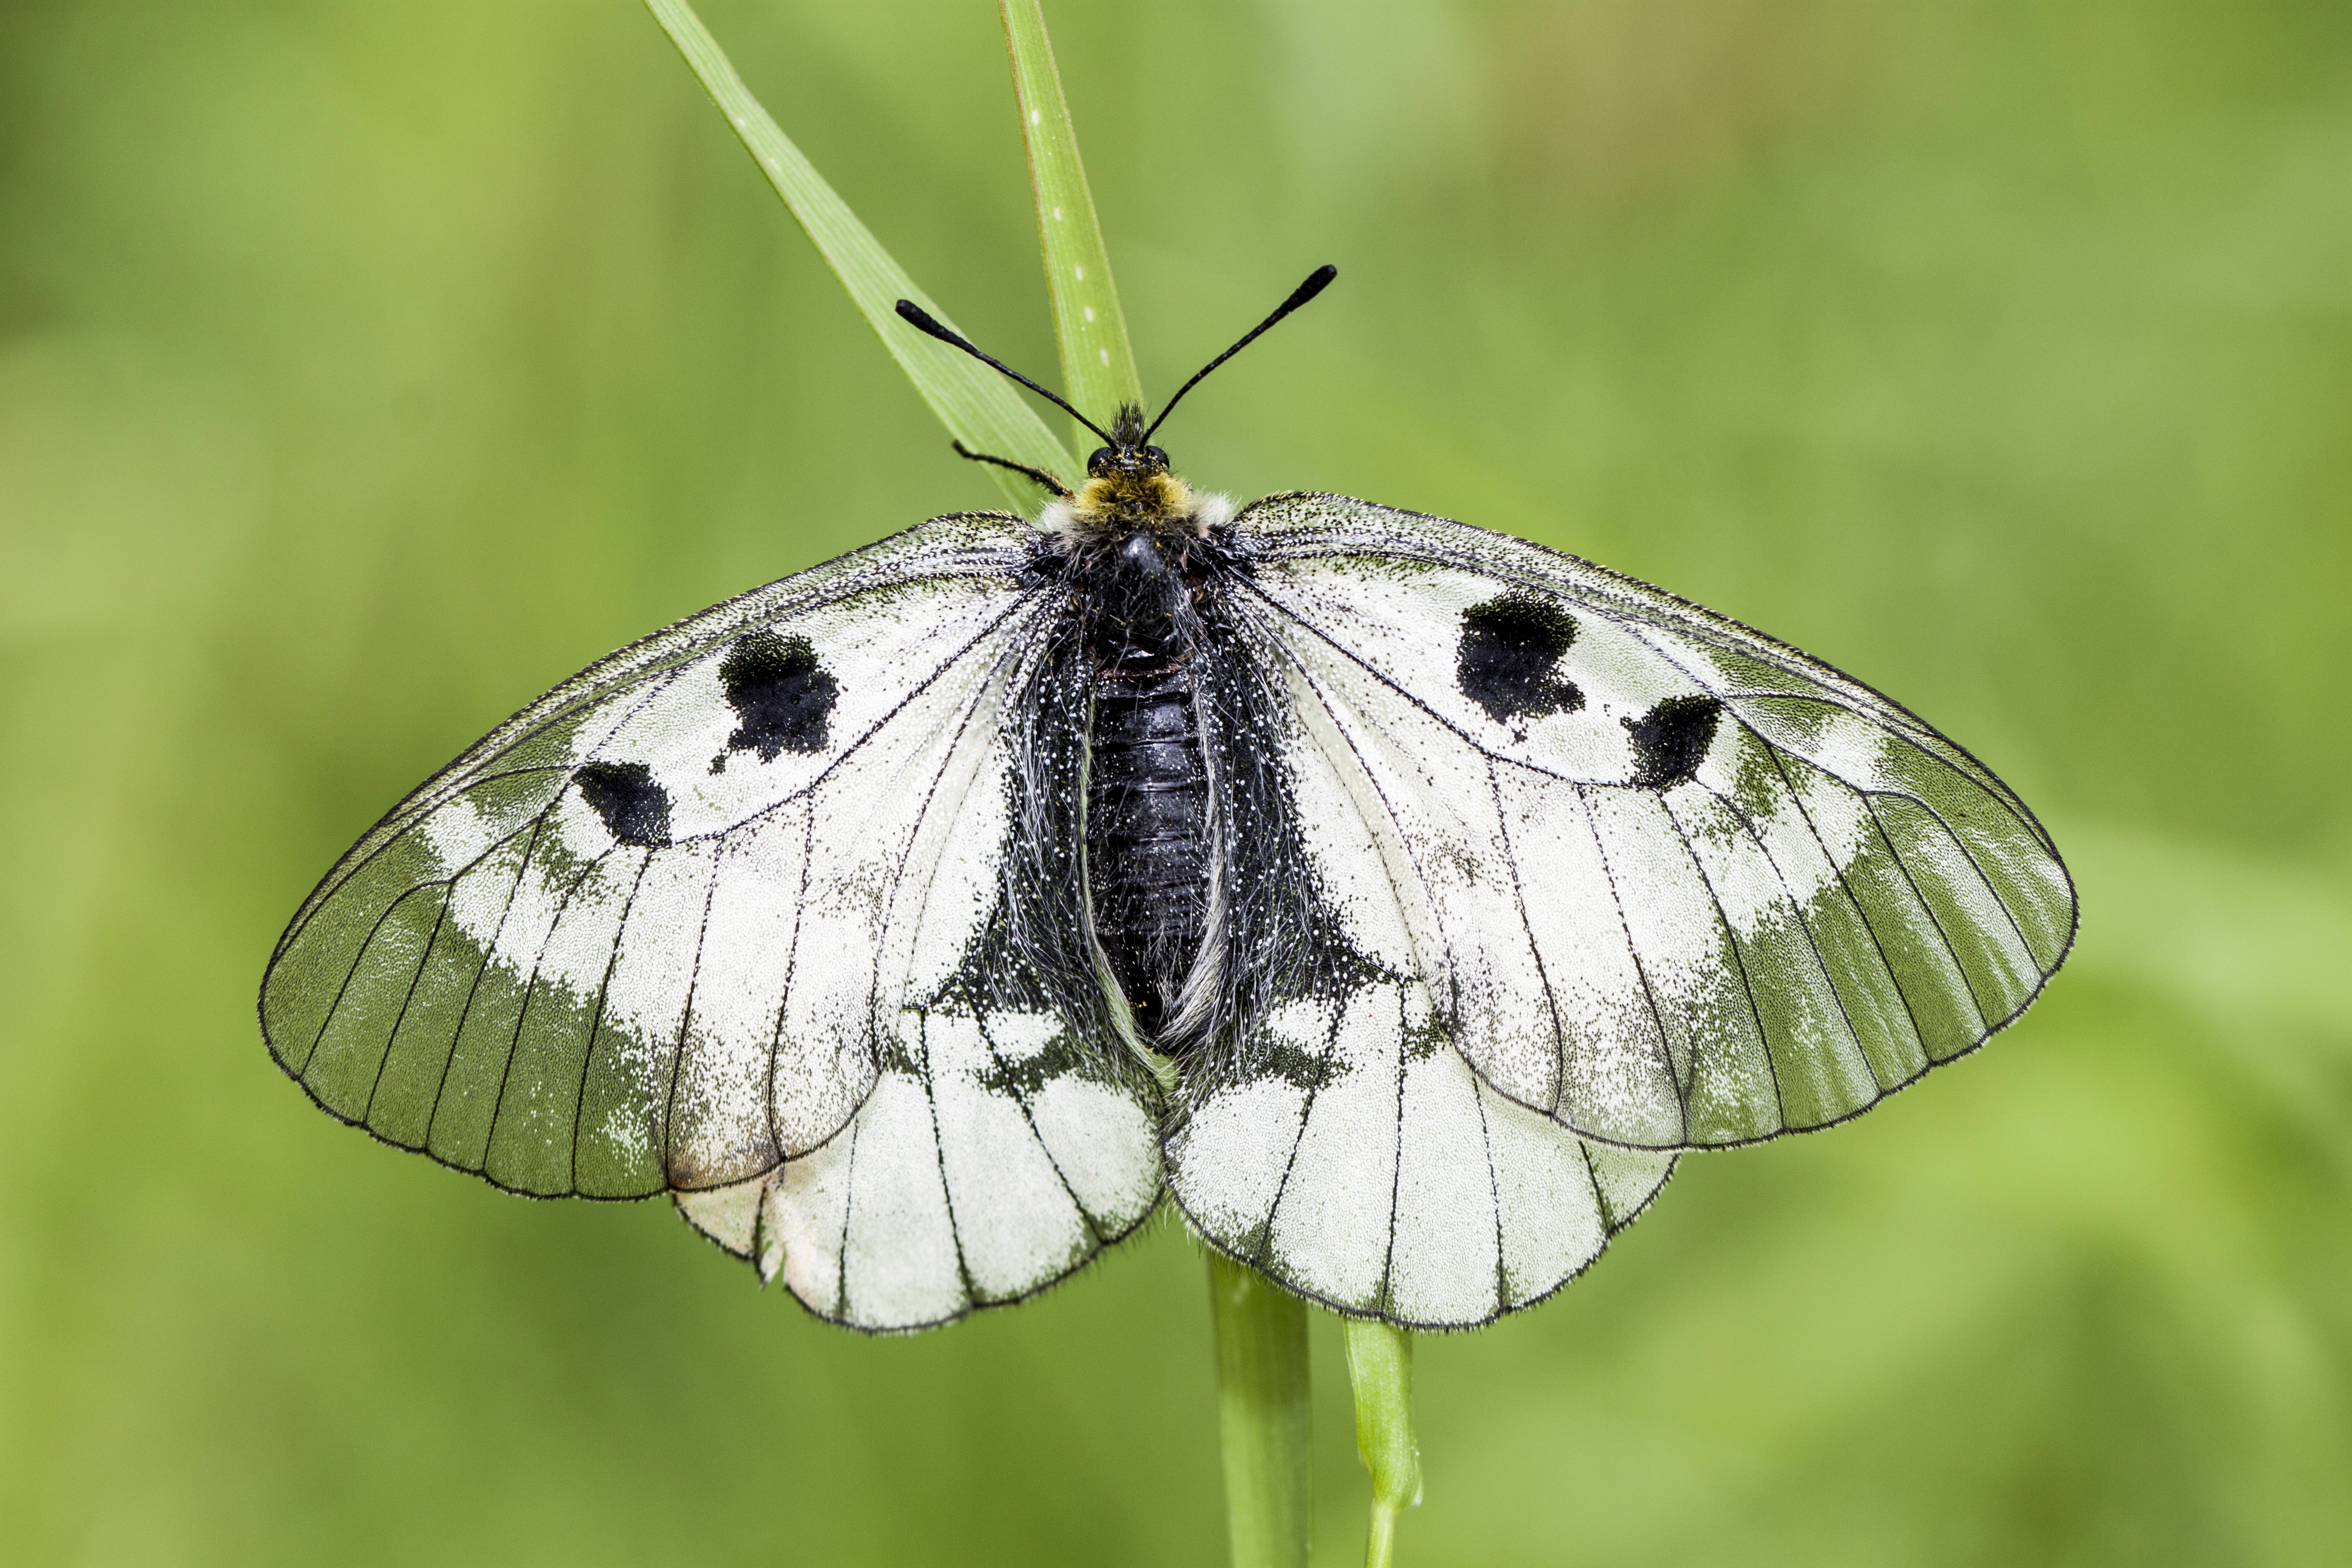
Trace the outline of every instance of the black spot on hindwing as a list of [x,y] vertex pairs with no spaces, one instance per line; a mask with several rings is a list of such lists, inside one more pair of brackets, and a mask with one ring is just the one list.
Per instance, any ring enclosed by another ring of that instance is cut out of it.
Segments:
[[[741,637],[722,660],[719,671],[725,695],[741,722],[727,742],[727,752],[756,751],[762,762],[772,762],[782,752],[815,752],[827,743],[830,715],[840,693],[837,680],[820,663],[808,639],[760,630]],[[723,771],[727,754],[723,752],[713,761],[712,772]]]
[[645,763],[595,762],[581,767],[573,776],[584,802],[596,812],[617,840],[640,846],[659,847],[669,842],[669,797]]
[[1664,699],[1644,715],[1622,721],[1632,736],[1636,760],[1635,784],[1653,788],[1664,788],[1689,779],[1698,767],[1713,738],[1721,708],[1719,700],[1704,695]]
[[1558,662],[1573,642],[1577,627],[1573,619],[1553,604],[1525,593],[1513,593],[1469,608],[1465,614],[1456,667],[1459,689],[1498,723],[1579,710],[1585,701],[1580,689],[1556,672]]

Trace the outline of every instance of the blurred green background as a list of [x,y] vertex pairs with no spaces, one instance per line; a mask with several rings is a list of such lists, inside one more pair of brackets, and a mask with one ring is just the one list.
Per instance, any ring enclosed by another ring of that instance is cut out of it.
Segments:
[[[2041,808],[2081,879],[2078,956],[2019,1028],[1853,1127],[1697,1159],[1596,1271],[1546,1308],[1421,1351],[1428,1506],[1404,1521],[1407,1564],[2293,1563],[2352,1556],[2352,812],[2342,695],[2352,630],[2352,9],[2337,0],[1207,0],[1175,7],[1062,0],[1048,10],[1149,386],[1160,395],[1326,258],[1343,285],[1192,399],[1168,443],[1193,479],[1240,493],[1319,487],[1460,517],[1593,555],[1775,631],[1896,694],[1975,749]],[[931,422],[634,0],[17,0],[0,22],[0,1559],[29,1563],[1213,1563],[1223,1550],[1205,1291],[1191,1244],[1164,1227],[1040,1302],[914,1340],[871,1342],[816,1324],[654,1205],[530,1205],[332,1125],[268,1060],[250,1003],[270,942],[310,884],[382,809],[520,702],[612,647],[740,589],[994,491]],[[1044,374],[1055,362],[995,9],[982,0],[711,0],[705,15],[781,120],[908,267],[981,341]],[[1333,1327],[1316,1340],[1324,1559],[1355,1557],[1363,1501]]]

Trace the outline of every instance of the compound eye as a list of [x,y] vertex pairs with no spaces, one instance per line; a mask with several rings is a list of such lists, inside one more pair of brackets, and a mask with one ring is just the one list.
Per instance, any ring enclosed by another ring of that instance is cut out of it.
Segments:
[[1148,446],[1143,448],[1143,455],[1150,462],[1160,468],[1164,469],[1169,467],[1169,458],[1164,450],[1154,446]]
[[1087,469],[1090,474],[1099,475],[1108,467],[1116,454],[1110,447],[1101,447],[1094,450],[1087,459]]

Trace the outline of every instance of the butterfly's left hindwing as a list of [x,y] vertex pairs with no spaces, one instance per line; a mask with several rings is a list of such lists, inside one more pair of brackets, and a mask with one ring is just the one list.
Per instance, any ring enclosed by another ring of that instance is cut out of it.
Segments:
[[1279,669],[1332,801],[1300,818],[1361,823],[1361,837],[1319,848],[1314,864],[1350,907],[1395,910],[1386,963],[1425,984],[1440,1030],[1485,1086],[1588,1137],[1642,1151],[1727,1145],[1837,1121],[1978,1043],[2021,1010],[2064,956],[2074,924],[2074,891],[2046,835],[2011,792],[1967,753],[1901,709],[1816,660],[1672,596],[1583,562],[1461,524],[1322,495],[1258,502],[1236,520],[1253,563],[1232,594]]
[[922,962],[906,992],[874,1091],[845,1129],[814,1152],[733,1187],[679,1195],[680,1209],[712,1238],[783,1281],[815,1313],[858,1329],[890,1331],[927,1327],[981,1306],[1013,1302],[1065,1276],[1142,1222],[1161,1190],[1156,1111],[1160,1093],[1110,1029],[1079,907],[1077,787],[1085,742],[1087,688],[1067,638],[1040,626],[1012,669],[993,749],[992,787],[967,791],[961,810],[943,821],[932,877],[960,890],[929,905],[954,912],[915,933]]
[[[933,1325],[979,1307],[1016,1301],[1066,1276],[1138,1226],[1158,1200],[1160,1176],[1150,1091],[1066,1021],[1066,1008],[1048,991],[1017,945],[1006,907],[998,902],[952,972],[907,1002],[875,1089],[845,1130],[814,1152],[736,1186],[678,1195],[681,1211],[717,1242],[776,1275],[816,1314],[862,1330],[901,1331]],[[989,825],[977,819],[959,826],[982,834]]]

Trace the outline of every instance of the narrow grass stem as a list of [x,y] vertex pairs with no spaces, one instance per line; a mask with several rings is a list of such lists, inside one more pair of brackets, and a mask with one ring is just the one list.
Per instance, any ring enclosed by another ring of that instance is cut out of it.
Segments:
[[[1010,384],[993,371],[910,327],[894,312],[897,300],[908,298],[950,326],[953,321],[909,278],[754,98],[688,0],[646,0],[646,5],[732,126],[738,137],[832,268],[891,354],[950,434],[971,448],[1059,474],[1066,482],[1082,476],[1059,440]],[[1001,468],[988,471],[1016,507],[1025,510],[1036,502],[1034,484]]]
[[[1039,0],[1001,0],[1001,10],[1034,193],[1042,248],[1060,351],[1065,395],[1076,408],[1107,428],[1121,402],[1142,403],[1140,383]],[[1080,432],[1081,451],[1095,444],[1092,437]]]
[[[1305,1568],[1311,1532],[1309,1381],[1305,1305],[1255,1271],[1211,1253],[1208,1263],[1217,1357],[1220,1419],[1234,1568]],[[1053,304],[1066,395],[1074,405],[1108,426],[1120,403],[1142,403],[1140,384],[1039,0],[1000,0],[1017,102],[1031,168],[1045,268]]]
[[1391,1568],[1397,1515],[1422,1501],[1422,1478],[1418,1447],[1412,1430],[1411,1409],[1411,1341],[1409,1333],[1378,1321],[1349,1319],[1345,1325],[1347,1359],[1355,1397],[1359,1450],[1372,1482],[1372,1500],[1366,1558],[1367,1568]]
[[1255,1271],[1212,1252],[1208,1263],[1218,1370],[1219,1404],[1233,1568],[1303,1568],[1307,1563],[1311,1531],[1309,1376],[1305,1303]]

